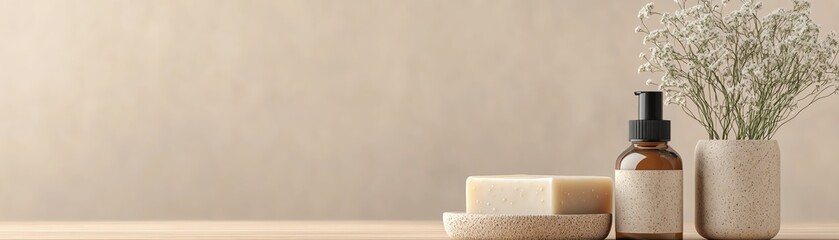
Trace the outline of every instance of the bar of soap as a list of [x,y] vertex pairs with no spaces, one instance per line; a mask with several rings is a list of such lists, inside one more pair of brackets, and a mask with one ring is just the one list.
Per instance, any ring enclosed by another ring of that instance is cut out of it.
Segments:
[[612,180],[608,177],[586,176],[519,175],[498,175],[494,176],[469,176],[466,185],[467,213],[490,214],[539,215],[566,214],[591,214],[612,213]]

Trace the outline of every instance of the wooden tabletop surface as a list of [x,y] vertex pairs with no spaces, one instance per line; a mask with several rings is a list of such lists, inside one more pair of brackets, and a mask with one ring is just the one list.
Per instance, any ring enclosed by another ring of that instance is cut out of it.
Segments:
[[[258,239],[448,239],[439,221],[278,221],[274,222],[248,221],[147,221],[145,222],[0,222],[0,239],[239,239],[243,240]],[[777,239],[839,239],[839,224],[784,224]],[[685,239],[699,238],[690,224],[685,229]]]

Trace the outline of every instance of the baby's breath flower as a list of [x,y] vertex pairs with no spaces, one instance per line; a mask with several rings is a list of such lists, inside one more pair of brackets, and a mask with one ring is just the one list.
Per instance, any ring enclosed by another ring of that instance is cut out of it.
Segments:
[[650,16],[651,12],[654,7],[654,5],[651,1],[650,3],[648,3],[642,7],[638,14],[638,18],[643,19],[647,18]]
[[[778,9],[762,17],[757,16],[763,3],[753,0],[743,0],[741,6],[726,13],[723,8],[730,1],[720,0],[720,6],[708,0],[698,0],[695,5],[689,5],[683,0],[676,0],[677,9],[671,13],[654,13],[652,2],[643,6],[638,15],[644,27],[637,27],[636,32],[644,33],[642,43],[652,45],[638,56],[644,62],[639,66],[638,72],[662,73],[661,80],[646,79],[645,84],[655,86],[666,94],[666,104],[679,106],[705,126],[732,126],[724,129],[714,127],[706,128],[711,139],[727,139],[731,134],[738,139],[770,139],[779,127],[796,116],[801,111],[814,102],[828,95],[839,94],[839,62],[834,62],[839,52],[839,36],[832,32],[821,37],[819,28],[810,17],[810,5],[807,1],[793,0],[793,10]],[[656,27],[646,20],[654,15],[659,16],[660,27]],[[689,109],[704,109],[693,112]],[[756,121],[751,119],[770,119]]]
[[651,72],[652,70],[652,64],[648,63],[645,63],[640,66],[637,71],[639,72],[637,73],[647,72]]

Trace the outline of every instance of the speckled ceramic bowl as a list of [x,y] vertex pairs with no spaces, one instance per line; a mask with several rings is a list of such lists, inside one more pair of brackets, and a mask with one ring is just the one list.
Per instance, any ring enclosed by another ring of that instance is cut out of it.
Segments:
[[506,215],[484,214],[471,214],[460,212],[445,212],[443,216],[443,223],[448,236],[455,239],[576,239],[605,239],[611,231],[612,214],[554,215]]

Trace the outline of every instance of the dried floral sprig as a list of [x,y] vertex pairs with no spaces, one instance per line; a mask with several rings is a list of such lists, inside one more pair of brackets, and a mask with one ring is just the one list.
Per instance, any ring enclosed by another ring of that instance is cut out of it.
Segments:
[[[643,43],[650,46],[649,50],[641,53],[639,57],[645,61],[637,71],[663,74],[659,80],[647,80],[646,84],[658,86],[666,94],[666,103],[680,106],[686,114],[700,123],[706,130],[710,139],[771,139],[779,128],[797,116],[800,112],[819,100],[839,93],[839,65],[835,64],[839,47],[836,34],[832,32],[820,39],[820,28],[810,19],[810,4],[805,1],[794,0],[792,10],[778,9],[762,17],[757,16],[762,4],[756,1],[744,0],[738,9],[726,12],[728,1],[715,2],[702,0],[691,6],[684,0],[676,0],[677,10],[671,13],[654,11],[654,5],[650,3],[642,7],[638,14],[641,24],[635,31],[644,34]],[[661,18],[656,28],[648,24],[648,20],[653,17]]]

